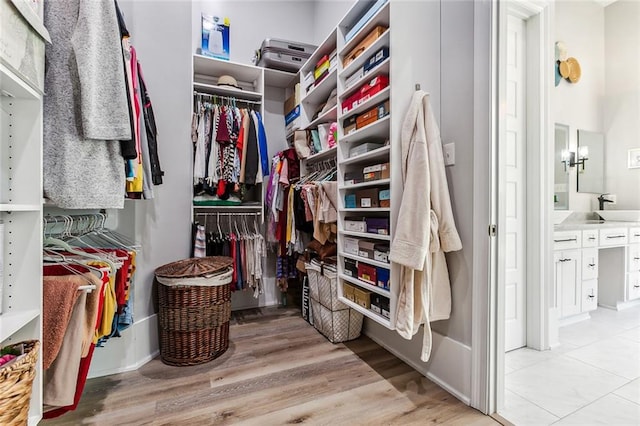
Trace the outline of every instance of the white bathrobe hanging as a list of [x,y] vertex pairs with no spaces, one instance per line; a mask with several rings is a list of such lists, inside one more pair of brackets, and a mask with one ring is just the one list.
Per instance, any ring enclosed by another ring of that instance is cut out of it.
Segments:
[[451,296],[449,276],[444,252],[457,251],[463,247],[455,226],[446,177],[439,130],[429,102],[429,95],[423,91],[417,91],[413,97],[402,127],[402,170],[404,189],[395,233],[390,252],[390,261],[400,265],[400,289],[398,298],[395,328],[404,339],[410,339],[418,332],[420,325],[425,324],[421,361],[428,361],[431,350],[431,336],[430,321],[448,319],[451,311]]

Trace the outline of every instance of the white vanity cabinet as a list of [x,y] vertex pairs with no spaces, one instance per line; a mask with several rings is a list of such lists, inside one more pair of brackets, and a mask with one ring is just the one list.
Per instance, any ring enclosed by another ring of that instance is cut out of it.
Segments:
[[560,318],[565,318],[581,313],[582,286],[581,273],[582,266],[580,250],[564,250],[554,252],[555,278],[555,290],[554,307],[559,309]]

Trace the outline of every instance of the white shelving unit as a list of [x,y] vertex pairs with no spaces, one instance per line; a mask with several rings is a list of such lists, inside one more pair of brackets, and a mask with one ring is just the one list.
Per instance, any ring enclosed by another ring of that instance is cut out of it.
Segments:
[[[4,225],[3,243],[0,248],[2,261],[0,285],[0,302],[2,309],[0,316],[0,347],[25,340],[42,340],[42,211],[43,207],[42,166],[43,100],[42,87],[37,86],[6,64],[0,62],[0,220]],[[42,417],[42,371],[41,354],[39,354],[30,404],[29,425],[36,425]],[[36,63],[44,63],[44,49],[32,52],[23,51],[18,46],[4,46],[0,50],[0,57],[6,49],[22,55],[33,54],[31,60]],[[39,18],[33,15],[34,23],[40,36],[46,39],[48,35]],[[39,74],[36,79],[39,83],[45,78]],[[2,8],[13,7],[7,2]],[[8,37],[8,43],[15,41],[12,37]],[[28,25],[20,21],[15,25]],[[6,33],[11,33],[12,29],[8,28]],[[28,31],[37,32],[29,27]]]

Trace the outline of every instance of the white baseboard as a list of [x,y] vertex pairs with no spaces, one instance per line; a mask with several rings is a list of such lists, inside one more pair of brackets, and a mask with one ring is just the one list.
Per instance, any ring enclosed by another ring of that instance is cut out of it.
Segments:
[[88,378],[100,377],[135,370],[139,368],[154,358],[159,354],[159,350],[157,326],[157,314],[153,314],[136,322],[128,329],[122,332],[121,338],[111,338],[106,342],[104,347],[96,347],[94,353],[89,373]]
[[369,320],[365,320],[365,335],[419,372],[466,404],[470,406],[471,384],[471,357],[472,353],[470,347],[433,331],[431,359],[426,364],[420,360],[420,352],[422,341],[422,328],[411,341],[405,340],[394,331],[389,330]]
[[564,318],[559,319],[558,323],[559,327],[561,327],[573,324],[587,320],[591,318],[589,313],[588,312],[584,312],[576,315]]
[[605,308],[619,311],[638,306],[640,305],[640,299],[635,299],[637,300],[633,300],[624,302],[617,302],[615,306],[601,305],[600,304],[597,306]]

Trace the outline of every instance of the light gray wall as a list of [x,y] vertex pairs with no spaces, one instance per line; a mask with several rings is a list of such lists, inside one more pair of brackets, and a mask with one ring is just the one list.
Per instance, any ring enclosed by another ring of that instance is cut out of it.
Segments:
[[605,64],[606,93],[604,117],[605,145],[606,149],[605,164],[605,179],[606,191],[617,195],[616,209],[635,210],[640,209],[640,169],[627,169],[628,150],[640,147],[640,1],[618,1],[605,8]]
[[313,0],[314,8],[314,20],[313,27],[315,44],[320,44],[337,25],[351,7],[355,4],[355,0]]
[[140,201],[127,201],[121,215],[124,229],[132,230],[143,248],[137,261],[134,315],[139,320],[154,313],[152,285],[155,268],[169,262],[185,258],[189,256],[191,189],[190,165],[191,151],[190,141],[191,79],[191,9],[188,3],[181,1],[145,1],[119,0],[143,70],[148,90],[153,104],[158,130],[158,149],[162,168],[165,173],[163,185],[154,187],[155,199]]
[[230,18],[230,60],[241,63],[251,64],[255,49],[259,49],[262,42],[265,38],[277,38],[308,43],[313,43],[313,15],[314,5],[312,1],[282,0],[278,1],[268,0],[236,0],[231,1],[205,0],[201,1],[193,1],[192,16],[193,26],[191,30],[192,38],[192,54],[201,44],[201,13]]
[[[603,118],[605,86],[604,8],[593,0],[560,0],[555,3],[555,41],[564,41],[567,47],[569,57],[574,57],[580,62],[582,77],[578,83],[572,84],[564,80],[552,90],[552,117],[555,122],[570,125],[570,150],[575,151],[577,144],[577,129],[599,132],[603,132]],[[569,174],[569,210],[580,212],[592,212],[595,194],[577,193],[577,168],[572,168]]]

